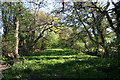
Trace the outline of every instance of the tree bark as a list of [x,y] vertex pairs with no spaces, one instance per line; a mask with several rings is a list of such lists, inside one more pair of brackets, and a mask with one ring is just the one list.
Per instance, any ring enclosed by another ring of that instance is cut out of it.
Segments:
[[19,58],[20,57],[18,52],[19,40],[19,36],[18,38],[19,30],[18,32],[19,28],[19,22],[18,17],[15,23],[16,25],[16,30],[15,34],[16,40],[15,53],[16,58]]
[[[119,55],[120,53],[120,32],[118,32],[117,34],[116,32],[117,38],[117,48]],[[119,28],[119,30],[120,30],[120,29]]]

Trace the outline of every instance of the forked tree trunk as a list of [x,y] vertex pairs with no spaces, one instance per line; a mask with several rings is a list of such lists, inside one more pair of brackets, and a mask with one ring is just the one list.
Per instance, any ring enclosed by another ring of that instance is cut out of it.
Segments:
[[19,36],[18,38],[19,30],[18,32],[19,28],[19,22],[18,17],[15,23],[16,25],[15,38],[16,36],[16,43],[15,50],[15,54],[16,58],[19,58],[20,57],[18,52],[19,40]]

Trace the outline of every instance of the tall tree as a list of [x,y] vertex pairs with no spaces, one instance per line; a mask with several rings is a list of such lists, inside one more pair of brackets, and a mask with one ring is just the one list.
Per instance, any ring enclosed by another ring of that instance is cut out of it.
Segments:
[[16,42],[15,53],[16,57],[19,57],[18,49],[19,43],[19,35],[18,37],[19,33],[19,22],[18,17],[15,22],[16,26],[15,36],[16,38]]
[[[5,2],[7,3],[1,3],[2,5],[2,13],[3,27],[4,32],[3,39],[3,45],[4,43],[3,48],[3,53],[7,53],[5,55],[9,53],[13,53],[14,52],[16,57],[19,57],[18,50],[18,48],[19,44],[18,46],[19,42],[19,34],[18,36],[19,30],[18,32],[19,28],[19,20],[20,20],[23,13],[23,9],[24,9],[22,5],[23,4],[19,2],[12,4],[14,3],[8,2],[10,3]],[[4,49],[7,45],[9,49],[10,48],[11,49],[7,51],[9,52],[5,52]],[[15,42],[17,43],[14,43]]]
[[[117,2],[116,4],[114,1],[112,1],[113,6],[114,5],[114,8],[110,10],[104,12],[106,12],[106,15],[109,23],[111,27],[113,29],[116,34],[117,37],[116,39],[117,39],[116,42],[117,43],[117,49],[118,49],[118,51],[120,53],[120,1]],[[112,12],[112,15],[110,16],[110,12]],[[113,19],[115,19],[115,23]],[[111,16],[113,15],[114,17]],[[111,11],[109,12],[109,11]],[[109,4],[109,3],[108,4]]]

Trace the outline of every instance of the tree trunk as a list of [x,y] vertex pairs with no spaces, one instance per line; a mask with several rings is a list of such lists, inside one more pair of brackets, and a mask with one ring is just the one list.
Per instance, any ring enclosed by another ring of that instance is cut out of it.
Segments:
[[105,45],[104,48],[105,51],[102,57],[109,57],[109,51],[107,47]]
[[116,31],[118,32],[116,32],[117,38],[117,44],[118,54],[120,54],[120,0],[117,4],[116,2],[117,6],[116,4],[116,11],[115,11],[117,15],[116,17],[117,23],[117,27]]
[[19,30],[18,32],[19,28],[19,22],[18,17],[15,23],[16,25],[16,30],[15,34],[16,40],[15,53],[16,58],[19,58],[20,57],[18,53],[19,40],[18,33],[19,35]]
[[120,52],[120,32],[116,34],[117,36],[117,48],[119,54]]

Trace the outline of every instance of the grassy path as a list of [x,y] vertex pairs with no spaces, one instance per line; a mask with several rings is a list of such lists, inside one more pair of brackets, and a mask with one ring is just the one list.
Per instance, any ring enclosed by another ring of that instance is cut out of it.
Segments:
[[108,59],[98,58],[94,56],[86,55],[78,51],[67,49],[48,49],[50,50],[46,50],[40,53],[36,53],[31,55],[25,56],[21,58],[12,66],[10,68],[3,71],[4,77],[3,75],[3,80],[34,80],[47,79],[49,80],[67,78],[86,78],[84,79],[91,78],[97,78],[95,79],[101,78],[105,78],[120,79],[120,73],[119,75],[120,70],[118,66],[115,65],[115,61],[113,60]]

